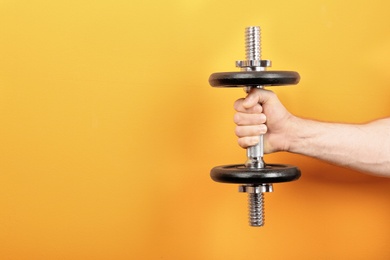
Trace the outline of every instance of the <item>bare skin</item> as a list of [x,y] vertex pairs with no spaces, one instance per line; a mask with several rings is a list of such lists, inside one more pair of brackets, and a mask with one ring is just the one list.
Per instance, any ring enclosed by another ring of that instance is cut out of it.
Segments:
[[271,153],[281,151],[296,153],[320,159],[338,165],[350,168],[361,172],[390,178],[390,118],[379,119],[365,124],[346,124],[322,122],[300,118],[291,114],[283,105],[272,91],[261,89],[252,89],[245,99],[240,99],[235,102],[234,107],[237,112],[234,117],[234,121],[237,125],[235,130],[239,144],[243,149],[259,143],[259,135],[264,134],[264,153]]

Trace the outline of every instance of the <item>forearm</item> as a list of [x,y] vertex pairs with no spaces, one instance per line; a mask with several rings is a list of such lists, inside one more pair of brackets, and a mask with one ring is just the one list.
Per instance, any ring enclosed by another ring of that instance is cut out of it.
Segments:
[[360,171],[382,176],[390,177],[390,119],[382,119],[366,124],[355,125],[351,124],[326,123],[297,118],[295,117],[291,125],[289,133],[289,145],[287,149],[290,152],[306,155],[330,162],[331,163],[347,167]]

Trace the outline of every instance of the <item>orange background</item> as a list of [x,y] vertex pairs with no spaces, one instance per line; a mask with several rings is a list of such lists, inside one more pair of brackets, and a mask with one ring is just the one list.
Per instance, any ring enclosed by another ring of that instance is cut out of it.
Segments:
[[297,70],[301,75],[301,83],[295,87],[274,88],[285,105],[296,115],[323,120],[358,123],[389,115],[390,77],[389,1],[342,1],[338,0],[312,1],[222,1],[204,0],[90,1],[0,0],[0,259],[7,259],[292,259],[390,259],[390,180],[358,173],[298,155],[279,153],[267,156],[266,162],[298,164],[304,174],[299,181],[274,185],[275,192],[266,194],[266,227],[253,229],[247,225],[246,195],[238,193],[236,185],[218,184],[209,179],[209,170],[216,165],[245,162],[245,152],[237,146],[233,121],[233,101],[244,95],[243,90],[212,89],[207,81],[210,74],[219,71],[235,71],[234,61],[244,58],[244,27],[259,24],[262,28],[263,58],[273,60],[273,70]]

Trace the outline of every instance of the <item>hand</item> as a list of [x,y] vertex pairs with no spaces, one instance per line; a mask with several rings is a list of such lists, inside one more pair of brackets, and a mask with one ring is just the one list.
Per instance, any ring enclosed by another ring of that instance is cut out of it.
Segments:
[[270,153],[280,151],[288,151],[289,147],[289,137],[288,130],[290,127],[291,122],[294,117],[282,104],[274,92],[263,89],[257,89],[253,88],[245,99],[239,99],[235,102],[234,107],[237,112],[234,117],[234,122],[237,124],[235,132],[238,137],[238,142],[241,147],[244,148],[255,145],[259,142],[259,136],[264,134],[264,153]]

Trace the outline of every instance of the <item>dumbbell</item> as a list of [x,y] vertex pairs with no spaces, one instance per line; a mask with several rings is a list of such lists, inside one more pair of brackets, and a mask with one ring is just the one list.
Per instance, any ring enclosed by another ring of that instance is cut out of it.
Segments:
[[[217,166],[212,169],[210,175],[213,180],[217,182],[239,184],[239,192],[243,192],[248,193],[249,203],[249,222],[250,226],[260,227],[264,225],[264,193],[273,191],[273,183],[287,182],[297,180],[301,175],[299,168],[293,165],[281,164],[269,164],[264,162],[263,137],[261,134],[259,144],[247,148],[247,161],[243,164],[237,164]],[[298,84],[300,77],[298,73],[293,71],[266,71],[266,68],[271,66],[271,60],[261,60],[261,32],[259,26],[254,26],[245,28],[246,60],[236,61],[236,66],[242,71],[234,72],[220,72],[211,74],[209,78],[209,84],[213,87],[233,88],[240,87],[244,87],[247,93],[253,88],[262,88],[270,86],[276,86],[293,85]]]

